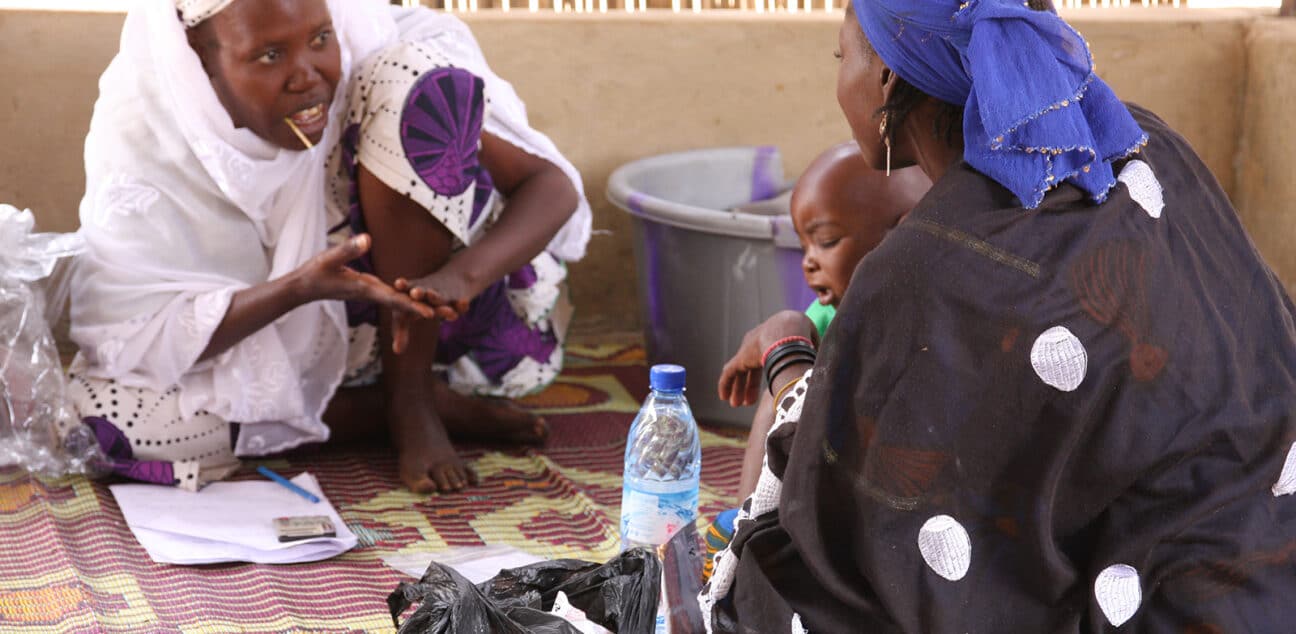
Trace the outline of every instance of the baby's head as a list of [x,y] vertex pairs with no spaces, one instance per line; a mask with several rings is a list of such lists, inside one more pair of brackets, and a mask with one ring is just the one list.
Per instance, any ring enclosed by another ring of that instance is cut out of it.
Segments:
[[854,141],[832,147],[816,158],[798,180],[791,199],[791,216],[804,252],[802,264],[806,281],[816,293],[821,304],[836,306],[844,295],[852,274],[860,260],[881,242],[885,235],[925,194],[932,184],[917,166],[893,171],[890,176],[869,167]]

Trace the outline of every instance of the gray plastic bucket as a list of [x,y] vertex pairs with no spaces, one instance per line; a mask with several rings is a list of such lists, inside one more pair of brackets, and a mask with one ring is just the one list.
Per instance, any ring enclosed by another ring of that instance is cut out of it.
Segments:
[[628,163],[614,171],[609,180],[607,198],[634,217],[634,244],[647,353],[650,363],[677,363],[687,368],[688,399],[697,418],[710,422],[745,426],[750,424],[755,408],[732,408],[717,397],[716,385],[723,365],[738,348],[745,333],[780,309],[804,310],[814,298],[801,273],[801,249],[786,210],[771,215],[729,210],[777,195],[788,186],[778,150],[770,146],[708,149],[656,156]]

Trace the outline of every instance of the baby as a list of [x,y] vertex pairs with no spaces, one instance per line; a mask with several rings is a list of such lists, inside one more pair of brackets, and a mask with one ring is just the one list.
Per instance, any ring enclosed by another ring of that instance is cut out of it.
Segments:
[[[816,158],[798,180],[791,199],[791,217],[803,251],[802,270],[807,282],[818,298],[801,314],[787,310],[776,318],[809,319],[822,340],[858,264],[918,202],[932,185],[927,177],[916,167],[894,170],[889,176],[868,166],[854,141],[831,147]],[[752,347],[763,324],[747,334],[739,351],[726,365],[719,383],[720,397],[739,407],[759,400],[746,447],[738,493],[739,504],[753,493],[764,461],[765,440],[774,422],[774,397],[760,385],[760,377],[736,369],[747,366],[743,358],[759,358],[765,351]],[[710,578],[715,553],[724,548],[731,538],[737,508],[722,512],[705,533],[706,555],[704,578]]]
[[[831,147],[816,158],[798,180],[791,199],[791,217],[804,252],[801,268],[808,284],[818,297],[805,311],[805,317],[813,322],[821,339],[826,332],[857,265],[918,202],[932,185],[926,176],[916,168],[897,169],[888,176],[869,167],[853,141]],[[759,405],[751,427],[739,488],[739,500],[745,499],[754,489],[763,460],[765,438],[774,421],[773,398],[767,391],[760,390]],[[742,389],[727,370],[720,379],[720,396],[735,406],[748,404],[759,387]]]

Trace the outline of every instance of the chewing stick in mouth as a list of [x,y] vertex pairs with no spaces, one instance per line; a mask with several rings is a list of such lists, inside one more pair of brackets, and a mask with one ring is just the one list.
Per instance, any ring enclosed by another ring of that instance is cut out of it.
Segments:
[[285,117],[284,120],[304,145],[308,149],[312,149],[314,145],[310,141],[306,135],[301,131],[291,119],[290,117]]

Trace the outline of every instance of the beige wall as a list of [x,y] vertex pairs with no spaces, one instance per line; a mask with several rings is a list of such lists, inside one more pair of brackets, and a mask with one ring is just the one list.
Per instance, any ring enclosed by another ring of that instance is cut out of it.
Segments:
[[1098,72],[1122,99],[1138,103],[1154,111],[1190,141],[1228,193],[1234,195],[1233,162],[1240,134],[1246,58],[1245,36],[1254,14],[1225,12],[1190,12],[1167,10],[1125,12],[1134,19],[1117,20],[1115,11],[1079,11],[1071,21],[1090,43]]
[[1239,153],[1237,178],[1240,191],[1236,199],[1242,217],[1264,257],[1279,273],[1289,293],[1296,295],[1296,221],[1296,126],[1293,108],[1296,100],[1296,17],[1258,22],[1248,35],[1248,68],[1244,118],[1248,122]]
[[[609,172],[626,161],[660,152],[732,144],[773,144],[781,147],[790,173],[799,170],[821,149],[848,136],[834,98],[836,33],[841,18],[821,15],[772,18],[729,14],[693,16],[534,16],[477,15],[469,19],[496,71],[513,82],[528,105],[535,125],[548,133],[583,172],[598,228],[586,260],[572,267],[572,289],[581,327],[602,330],[634,329],[638,320],[629,217],[607,203],[602,192]],[[1193,143],[1228,191],[1245,204],[1255,203],[1245,218],[1256,227],[1281,228],[1262,246],[1287,280],[1296,281],[1296,257],[1283,260],[1276,244],[1287,237],[1296,238],[1296,220],[1270,217],[1271,210],[1296,207],[1296,184],[1258,185],[1244,193],[1236,187],[1282,180],[1277,169],[1296,158],[1289,125],[1280,126],[1287,136],[1269,134],[1269,128],[1243,126],[1243,120],[1285,123],[1271,89],[1295,97],[1296,87],[1280,70],[1292,67],[1296,32],[1269,19],[1249,33],[1256,13],[1150,10],[1122,12],[1080,11],[1068,16],[1090,42],[1100,71],[1122,97],[1156,110]],[[120,14],[0,12],[0,128],[5,138],[0,157],[0,199],[33,208],[45,229],[71,230],[83,184],[80,149],[97,91],[96,80],[116,48]],[[1269,169],[1243,169],[1240,181],[1233,170],[1240,137],[1265,150]],[[1247,75],[1248,60],[1272,65]]]
[[82,148],[98,86],[98,78],[117,49],[122,16],[109,14],[18,12],[0,10],[0,77],[0,201],[33,209],[43,230],[66,231],[77,228],[76,208],[84,187]]

